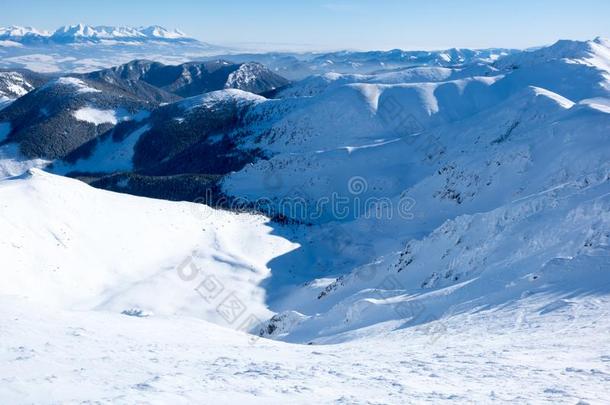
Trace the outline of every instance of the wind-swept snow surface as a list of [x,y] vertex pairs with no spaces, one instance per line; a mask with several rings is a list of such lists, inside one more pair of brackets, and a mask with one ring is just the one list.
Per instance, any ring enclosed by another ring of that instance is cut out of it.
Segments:
[[[244,404],[293,403],[382,404],[431,403],[437,404],[500,403],[602,404],[606,402],[608,380],[610,376],[610,327],[608,313],[600,317],[599,307],[608,308],[608,300],[571,298],[553,306],[539,307],[535,301],[526,300],[526,306],[510,306],[499,311],[484,311],[468,316],[459,316],[428,328],[416,327],[336,345],[294,345],[260,339],[192,318],[176,317],[135,317],[102,312],[74,312],[56,311],[4,297],[0,301],[0,339],[0,396],[4,403],[187,403]],[[531,315],[525,316],[520,312],[527,308]]]

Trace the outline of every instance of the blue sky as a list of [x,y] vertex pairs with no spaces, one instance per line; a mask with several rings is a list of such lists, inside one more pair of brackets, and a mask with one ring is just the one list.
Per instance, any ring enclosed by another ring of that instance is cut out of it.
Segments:
[[180,0],[6,0],[0,7],[0,25],[28,25],[54,30],[57,26],[81,22],[93,25],[149,25],[154,24],[181,29],[190,35],[208,42],[227,45],[245,44],[253,47],[264,46],[268,48],[331,49],[435,49],[453,47],[515,47],[520,48],[551,43],[558,39],[591,39],[597,36],[610,37],[610,2],[606,0],[530,0],[496,1],[466,0],[462,1],[360,0],[347,1],[339,0],[280,1],[274,0],[218,0],[214,1]]

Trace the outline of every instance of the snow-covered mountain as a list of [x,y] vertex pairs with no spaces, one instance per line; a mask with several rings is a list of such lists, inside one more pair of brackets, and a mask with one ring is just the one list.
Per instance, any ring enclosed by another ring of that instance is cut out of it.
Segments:
[[28,82],[26,78],[21,74],[17,72],[6,71],[4,72],[0,72],[0,109],[4,108],[17,98],[26,94],[34,88],[32,84]]
[[171,64],[178,64],[212,55],[229,52],[229,49],[197,40],[188,36],[178,29],[169,30],[160,26],[139,27],[109,26],[94,26],[78,24],[61,27],[52,32],[38,30],[34,28],[13,26],[0,29],[0,68],[14,69],[23,68],[39,72],[52,73],[85,73],[122,64],[135,59],[150,59]]
[[[400,84],[382,84],[379,77],[358,77],[351,83],[331,86],[312,97],[260,103],[248,116],[278,116],[270,125],[257,123],[254,138],[263,142],[251,144],[274,155],[229,175],[222,183],[224,193],[255,201],[264,197],[275,210],[291,215],[281,205],[289,196],[304,199],[309,215],[298,214],[297,219],[318,225],[320,234],[310,231],[301,243],[306,248],[294,255],[295,265],[292,280],[308,282],[290,293],[274,294],[272,308],[289,311],[271,323],[272,334],[297,342],[350,331],[385,320],[402,319],[406,326],[481,307],[493,308],[499,300],[514,299],[534,291],[556,297],[577,285],[557,269],[597,268],[601,271],[582,277],[596,282],[582,290],[607,290],[610,280],[607,266],[609,225],[607,221],[610,150],[606,146],[610,122],[606,65],[608,48],[595,41],[570,43],[575,52],[569,55],[541,50],[521,55],[519,68],[498,66],[495,74],[451,80]],[[353,211],[367,214],[338,216],[329,203],[319,207],[320,200],[337,193]],[[393,216],[375,217],[376,203],[394,207]],[[326,278],[338,269],[352,269],[349,277],[340,270],[337,279],[327,285]],[[287,279],[280,277],[270,288],[286,286]],[[400,216],[401,200],[410,210],[405,218]],[[544,63],[534,63],[542,52],[548,56]],[[313,273],[320,275],[318,281],[305,280]],[[399,316],[396,306],[409,309]],[[355,178],[361,188],[349,188]],[[532,285],[520,280],[539,280]]]
[[[131,132],[129,128],[149,116],[158,106],[186,97],[226,88],[240,88],[255,92],[268,92],[287,85],[288,81],[256,63],[236,64],[225,61],[194,63],[172,66],[150,61],[133,61],[124,65],[92,73],[54,79],[37,88],[25,81],[23,74],[16,72],[0,73],[0,81],[7,95],[0,116],[4,132],[0,142],[18,144],[21,156],[29,158],[57,159],[64,158],[72,159],[90,148],[100,135],[104,134],[117,140]],[[13,97],[17,95],[23,96],[15,101]]]
[[[263,280],[270,272],[264,263],[296,247],[288,240],[271,234],[272,230],[262,216],[244,216],[199,205],[136,198],[94,189],[80,182],[32,169],[21,176],[0,183],[0,192],[4,206],[0,219],[3,238],[11,234],[11,239],[17,246],[1,244],[0,253],[6,263],[11,263],[13,279],[0,287],[0,295],[16,295],[44,301],[54,307],[108,310],[122,312],[137,309],[160,315],[189,314],[199,317],[201,296],[194,289],[193,280],[182,280],[175,271],[190,256],[200,265],[206,260],[205,268],[224,285],[237,291],[239,298],[248,303],[251,314],[262,320],[271,314],[264,304],[264,291],[255,280]],[[152,290],[156,291],[156,302],[152,307],[145,297]],[[221,316],[212,310],[213,321],[226,324]],[[254,246],[247,242],[253,238],[259,239],[263,246]],[[99,253],[107,257],[103,262],[94,259]],[[21,216],[31,210],[32,214],[27,221]],[[88,267],[88,272],[82,272],[83,264]],[[29,252],[35,245],[37,253]],[[131,226],[116,227],[120,223]],[[20,218],[17,223],[9,218]],[[202,228],[207,230],[202,238]],[[161,296],[163,290],[168,294]]]
[[23,43],[40,41],[50,37],[51,33],[31,27],[13,26],[9,26],[7,27],[0,27],[0,46],[4,46],[8,47],[15,46],[19,46]]
[[234,53],[223,57],[236,61],[257,61],[267,66],[279,74],[292,80],[304,79],[312,75],[328,73],[355,74],[367,74],[385,71],[383,72],[397,71],[419,67],[443,67],[468,66],[480,63],[487,64],[519,51],[512,49],[486,49],[478,50],[456,49],[433,51],[411,51],[399,50],[360,52],[356,51],[348,51],[321,53],[263,53],[259,54],[253,53],[240,54]]
[[289,83],[286,79],[272,72],[264,66],[254,62],[238,64],[223,60],[217,60],[206,62],[191,62],[175,66],[142,60],[135,60],[123,65],[83,75],[84,78],[102,81],[116,85],[130,86],[135,82],[143,82],[182,97],[189,97],[212,91],[230,88],[243,90],[258,94],[265,93],[284,87]]
[[[23,332],[41,318],[27,308],[41,301],[55,309],[56,329],[103,348],[120,338],[139,357],[158,364],[158,352],[170,353],[177,373],[205,373],[208,391],[218,379],[240,382],[255,375],[263,402],[273,402],[278,391],[299,400],[311,394],[309,385],[284,384],[293,373],[319,384],[335,384],[335,376],[361,386],[360,373],[377,382],[372,390],[387,403],[450,400],[534,402],[538,399],[598,402],[603,395],[591,387],[607,379],[608,314],[610,306],[610,43],[600,38],[589,41],[564,41],[530,51],[461,51],[423,54],[335,53],[339,71],[313,75],[270,92],[259,91],[269,72],[258,64],[212,65],[222,76],[212,89],[198,72],[212,73],[209,64],[166,65],[140,61],[91,74],[58,78],[27,93],[0,112],[0,179],[0,236],[0,254],[12,269],[0,287],[9,317],[21,320],[6,331],[15,357],[35,359],[46,345]],[[146,377],[137,390],[184,399],[184,376],[160,372]],[[453,371],[473,373],[484,386],[480,371],[488,370],[502,390],[490,394],[449,383]],[[174,325],[204,340],[194,349],[178,338],[141,332]],[[49,107],[57,108],[50,117],[70,117],[69,125],[58,119],[46,138],[31,131]],[[180,98],[145,104],[134,82]],[[504,385],[514,373],[540,378],[517,395]],[[196,351],[202,346],[219,355],[209,362],[188,360],[178,353]],[[369,69],[377,62],[383,71],[340,73],[356,59]],[[244,350],[242,330],[261,340],[260,349]],[[569,380],[572,393],[558,392],[548,376]],[[70,342],[94,366],[103,360]],[[15,156],[15,147],[24,152],[33,144],[45,151]],[[363,399],[343,395],[336,403],[355,403]],[[110,191],[96,189],[62,175],[73,176]],[[143,379],[138,370],[124,374],[126,380]],[[160,201],[126,194],[196,202]],[[74,311],[94,312],[94,322]],[[205,92],[192,97],[189,84]],[[33,349],[18,349],[24,339]],[[104,389],[94,397],[109,400]],[[579,355],[569,354],[578,340]],[[87,372],[75,368],[75,380]],[[121,325],[120,333],[103,326]],[[62,400],[79,400],[62,392]],[[213,323],[236,331],[221,331]],[[390,58],[404,64],[389,66]],[[431,394],[422,384],[436,387]]]
[[24,76],[24,75],[18,72],[12,72],[9,71],[5,72],[0,72],[0,97],[5,98],[10,98],[14,99],[22,96],[26,94],[30,91],[34,89],[34,85],[29,82]]
[[149,98],[106,83],[85,81],[74,77],[63,77],[53,80],[19,98],[7,107],[0,111],[0,119],[5,129],[4,137],[0,143],[18,143],[21,153],[30,158],[47,158],[54,159],[64,157],[82,144],[100,135],[122,121],[143,118],[165,98],[163,93],[159,101],[153,89]]
[[18,43],[43,42],[48,44],[57,43],[64,44],[68,43],[91,42],[98,42],[106,40],[129,41],[169,41],[174,42],[191,41],[197,41],[189,37],[178,29],[170,30],[160,26],[136,27],[116,26],[95,26],[80,24],[68,25],[59,28],[52,32],[41,30],[31,27],[12,26],[6,27],[0,27],[0,40],[13,41]]
[[163,41],[178,42],[187,41],[192,42],[196,40],[187,36],[181,31],[177,29],[169,30],[159,26],[140,27],[136,28],[132,27],[90,26],[89,25],[77,24],[78,25],[65,26],[58,29],[51,35],[48,38],[50,42],[63,43],[68,43],[110,40],[125,41]]
[[[370,75],[328,75],[306,79],[278,93],[279,99],[269,99],[238,91],[219,91],[164,106],[133,127],[124,141],[107,136],[87,146],[77,159],[53,166],[60,173],[109,173],[129,171],[154,177],[192,173],[220,175],[221,194],[255,204],[264,199],[264,213],[304,224],[303,234],[297,238],[301,248],[269,264],[277,269],[268,284],[268,303],[274,311],[285,311],[270,323],[271,335],[298,342],[329,337],[383,321],[401,319],[393,304],[427,307],[426,319],[474,309],[478,299],[492,307],[537,288],[550,299],[575,282],[544,273],[556,268],[571,268],[577,263],[597,263],[606,269],[609,228],[607,192],[610,176],[610,150],[606,147],[610,120],[606,46],[603,40],[570,43],[571,54],[563,51],[565,43],[514,56],[515,61],[453,68],[429,67]],[[332,203],[320,204],[334,194],[352,209],[339,217]],[[371,200],[394,208],[381,219],[372,214]],[[116,178],[110,189],[130,191],[130,178]],[[587,275],[606,287],[610,274],[601,270]],[[286,211],[286,201],[302,200],[304,211]],[[396,279],[399,287],[386,291],[380,285],[388,278]],[[551,279],[538,287],[519,280]],[[379,287],[392,304],[378,303]],[[410,211],[402,217],[399,210],[408,202]],[[434,301],[439,293],[445,297],[443,303]],[[505,284],[515,283],[515,290],[506,290]],[[355,178],[362,188],[350,188]],[[408,325],[420,321],[401,318]],[[373,272],[363,280],[360,273]]]

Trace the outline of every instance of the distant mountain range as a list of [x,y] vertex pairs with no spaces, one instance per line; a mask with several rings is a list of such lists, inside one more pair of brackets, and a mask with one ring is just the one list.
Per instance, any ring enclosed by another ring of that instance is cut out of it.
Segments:
[[146,27],[104,26],[95,26],[76,24],[61,27],[52,32],[29,27],[14,26],[0,27],[0,69],[25,69],[42,73],[86,73],[119,65],[137,59],[149,59],[168,64],[174,65],[194,60],[200,61],[206,57],[231,53],[231,49],[203,42],[189,36],[177,29],[172,30],[156,25]]
[[52,43],[61,44],[71,43],[115,41],[128,42],[164,41],[175,42],[200,42],[195,39],[188,36],[178,29],[170,30],[157,25],[145,27],[107,26],[93,26],[80,24],[62,26],[53,32],[42,30],[31,27],[12,26],[6,27],[0,27],[0,41],[11,41],[20,44]]
[[312,75],[330,72],[349,74],[367,74],[394,69],[401,69],[419,66],[436,66],[449,67],[461,65],[488,64],[518,51],[513,49],[496,48],[488,49],[453,49],[427,51],[394,49],[386,51],[297,52],[244,53],[240,50],[212,44],[190,37],[178,29],[170,30],[157,25],[145,27],[110,26],[96,26],[77,24],[60,27],[53,32],[30,27],[14,26],[0,27],[0,69],[24,69],[44,73],[87,73],[143,59],[174,65],[192,61],[229,60],[236,63],[259,62],[274,72],[291,80],[299,80]]

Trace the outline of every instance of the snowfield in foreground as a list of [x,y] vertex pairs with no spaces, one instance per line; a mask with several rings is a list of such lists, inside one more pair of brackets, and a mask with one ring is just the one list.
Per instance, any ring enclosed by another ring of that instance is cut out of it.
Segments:
[[[404,404],[409,403],[516,403],[603,404],[607,399],[607,388],[610,384],[610,322],[608,316],[609,301],[589,297],[586,301],[572,298],[566,306],[544,313],[533,298],[525,302],[525,307],[544,314],[523,318],[522,306],[452,318],[441,326],[412,328],[390,333],[379,331],[376,337],[335,345],[296,345],[260,339],[192,318],[131,317],[103,312],[57,312],[3,297],[0,302],[0,397],[4,403],[66,403],[161,404],[214,403],[218,404],[321,403],[347,404],[382,403]],[[572,306],[581,308],[577,313],[570,310]]]

